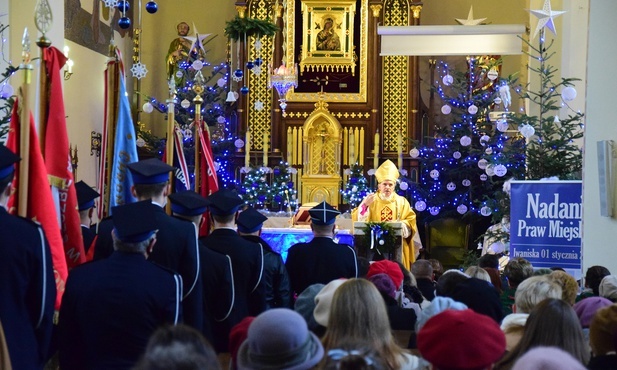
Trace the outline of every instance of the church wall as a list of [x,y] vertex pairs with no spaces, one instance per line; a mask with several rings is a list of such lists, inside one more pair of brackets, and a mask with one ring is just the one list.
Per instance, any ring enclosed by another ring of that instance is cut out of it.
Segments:
[[[585,137],[583,196],[583,271],[594,265],[601,265],[607,267],[613,274],[617,273],[617,250],[615,242],[617,238],[617,223],[616,216],[609,218],[600,216],[598,173],[596,143],[600,140],[612,140],[617,142],[617,129],[615,125],[614,96],[610,92],[612,88],[607,78],[611,73],[609,65],[617,59],[617,44],[610,42],[610,35],[617,34],[617,24],[614,20],[614,16],[617,12],[617,2],[609,0],[590,0],[590,7],[588,59],[587,64],[587,97],[585,110],[587,115]],[[615,195],[615,180],[613,175],[613,185],[611,191]],[[613,204],[613,210],[617,209],[615,198]]]

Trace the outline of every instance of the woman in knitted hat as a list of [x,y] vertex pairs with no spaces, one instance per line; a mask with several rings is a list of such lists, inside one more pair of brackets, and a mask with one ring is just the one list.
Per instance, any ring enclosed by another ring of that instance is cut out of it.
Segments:
[[349,279],[340,286],[336,291],[333,298],[326,333],[322,340],[326,352],[338,348],[344,344],[351,342],[357,343],[375,352],[387,365],[387,369],[393,370],[398,369],[419,369],[420,363],[419,359],[397,345],[392,334],[384,301],[376,287],[370,282],[364,279]]
[[584,365],[589,361],[589,353],[578,318],[572,307],[566,302],[561,299],[549,298],[539,303],[531,312],[527,320],[524,333],[519,343],[496,364],[494,370],[510,370],[518,359],[525,353],[532,348],[539,346],[550,346],[557,347],[567,352]]

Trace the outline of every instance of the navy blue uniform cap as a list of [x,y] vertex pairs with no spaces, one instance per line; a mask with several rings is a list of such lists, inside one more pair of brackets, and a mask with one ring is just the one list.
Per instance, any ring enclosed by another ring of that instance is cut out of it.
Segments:
[[239,198],[237,194],[227,189],[222,189],[215,192],[206,198],[208,208],[212,215],[230,215],[235,213],[244,204],[243,200]]
[[100,197],[100,194],[83,181],[78,181],[75,185],[78,203],[78,211],[86,210],[90,208],[94,207],[94,203],[96,198]]
[[137,243],[146,240],[158,229],[154,215],[157,206],[153,205],[150,200],[146,200],[115,207],[112,208],[112,217],[114,228],[119,239],[124,242],[131,243]]
[[169,178],[169,172],[173,171],[175,168],[167,164],[156,158],[152,158],[131,163],[127,165],[131,173],[134,184],[154,184],[167,182]]
[[316,225],[330,225],[334,223],[336,218],[340,213],[339,211],[324,201],[316,206],[309,210],[309,215],[310,213],[312,223]]
[[248,233],[252,233],[262,228],[263,224],[268,218],[264,215],[253,208],[248,208],[240,213],[236,221],[237,227],[239,232]]
[[185,216],[195,216],[203,214],[206,210],[207,201],[204,197],[192,190],[179,192],[170,194],[169,197],[171,204],[171,208],[173,213]]
[[21,158],[3,145],[0,145],[0,180],[8,176],[14,172],[14,164],[21,160]]

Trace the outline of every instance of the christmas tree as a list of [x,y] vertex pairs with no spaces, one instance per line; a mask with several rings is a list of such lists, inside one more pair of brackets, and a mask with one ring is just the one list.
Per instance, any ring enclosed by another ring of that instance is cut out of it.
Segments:
[[461,217],[468,214],[479,214],[489,217],[492,213],[492,208],[487,202],[495,192],[501,189],[504,181],[509,177],[522,175],[524,168],[524,159],[522,147],[524,140],[519,134],[510,132],[507,120],[510,102],[508,80],[499,78],[499,61],[484,56],[483,58],[468,58],[468,70],[464,72],[453,70],[445,63],[441,62],[438,67],[440,81],[436,81],[435,89],[442,101],[441,111],[445,124],[436,128],[433,142],[426,146],[412,149],[409,154],[420,161],[419,182],[410,189],[412,202],[417,212],[428,211],[431,216]]
[[270,169],[266,167],[250,167],[244,178],[239,194],[245,203],[256,208],[262,208],[265,206],[266,202],[272,200],[272,192],[269,184],[267,178]]
[[297,192],[295,189],[291,176],[293,173],[297,173],[297,169],[292,167],[286,162],[281,162],[276,166],[272,168],[272,183],[270,187],[270,195],[271,193],[270,201],[272,210],[279,211],[284,211],[290,213],[295,212],[297,205]]
[[[0,81],[0,142],[4,143],[7,137],[11,114],[14,102],[14,90],[9,81],[10,77],[16,72],[18,71],[18,67],[12,65],[9,61],[5,71],[1,74]],[[2,41],[2,50],[5,50],[4,45],[6,39],[3,32],[7,31],[9,26],[0,23],[0,34]],[[3,56],[3,59],[6,63],[7,59]]]
[[356,164],[350,166],[350,168],[345,170],[345,172],[349,177],[344,189],[341,190],[342,197],[344,202],[349,204],[351,208],[356,208],[368,193],[372,192],[368,182],[363,173],[363,166],[361,166],[356,163]]

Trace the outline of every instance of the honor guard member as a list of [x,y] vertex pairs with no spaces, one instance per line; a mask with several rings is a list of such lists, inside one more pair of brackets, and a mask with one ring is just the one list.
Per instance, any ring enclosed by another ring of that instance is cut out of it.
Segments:
[[311,227],[314,237],[310,242],[295,244],[289,250],[286,265],[290,279],[292,290],[296,294],[300,294],[310,285],[319,283],[326,284],[333,280],[341,278],[354,278],[358,276],[357,261],[356,254],[352,247],[346,244],[338,244],[333,239],[336,225],[335,220],[340,212],[327,203],[323,202],[309,210],[311,221]]
[[367,195],[362,201],[358,207],[352,211],[352,221],[375,222],[386,222],[390,221],[399,222],[403,225],[402,229],[403,244],[397,257],[396,260],[402,263],[409,271],[422,247],[416,224],[416,215],[405,197],[396,194],[395,189],[397,181],[399,177],[399,171],[395,164],[389,160],[385,160],[375,172],[375,176],[378,182],[378,191]]
[[247,316],[256,316],[265,310],[265,294],[261,282],[263,271],[263,249],[259,244],[250,242],[242,238],[235,230],[236,215],[239,209],[244,203],[235,193],[227,189],[221,189],[206,198],[211,221],[214,229],[209,235],[200,239],[204,246],[229,256],[232,262],[232,271],[235,300],[232,311],[228,318],[221,323],[225,326],[220,328],[221,341],[228,344],[228,337],[230,329]]
[[283,261],[280,254],[274,252],[267,242],[261,238],[261,231],[264,223],[268,218],[253,208],[248,208],[240,213],[236,222],[238,233],[244,238],[252,242],[259,243],[262,247],[264,251],[264,271],[262,281],[265,291],[267,309],[276,308],[291,308],[291,299],[289,278]]
[[59,317],[59,352],[60,368],[64,370],[105,369],[130,369],[135,365],[146,348],[148,340],[158,327],[167,324],[176,325],[181,319],[182,278],[169,270],[147,260],[158,246],[156,231],[157,227],[155,206],[148,200],[112,208],[114,252],[107,258],[82,265],[72,269],[68,277]]
[[[200,275],[200,264],[197,240],[197,230],[192,223],[172,217],[166,214],[164,209],[170,189],[169,182],[169,173],[175,169],[156,158],[130,163],[128,167],[134,184],[131,189],[132,193],[139,201],[150,200],[157,207],[151,208],[157,224],[157,246],[154,250],[149,260],[167,268],[181,275],[184,283],[183,315],[185,323],[199,330],[203,327],[202,300],[202,281]],[[94,260],[104,258],[110,255],[113,250],[113,242],[111,238],[111,222],[106,221],[100,223],[98,236],[95,245]]]
[[[203,304],[204,320],[203,334],[218,352],[224,351],[227,344],[220,341],[221,335],[215,335],[215,329],[220,329],[220,323],[228,318],[232,310],[234,299],[234,291],[232,281],[232,272],[231,258],[227,255],[218,252],[204,246],[200,242],[199,247],[201,266],[201,274],[203,285]],[[206,198],[193,191],[183,191],[169,195],[173,216],[193,222],[199,229],[204,220],[203,215],[206,210]]]
[[11,215],[7,212],[7,203],[11,194],[11,185],[14,175],[14,164],[21,159],[2,144],[0,147],[0,319],[4,332],[13,369],[42,369],[48,359],[53,326],[54,303],[56,298],[56,289],[50,251],[45,235],[40,225],[27,219]]
[[95,199],[101,195],[83,181],[79,181],[75,185],[78,203],[78,208],[81,224],[81,228],[85,251],[87,253],[94,241],[96,234],[91,228],[92,218],[95,205]]

